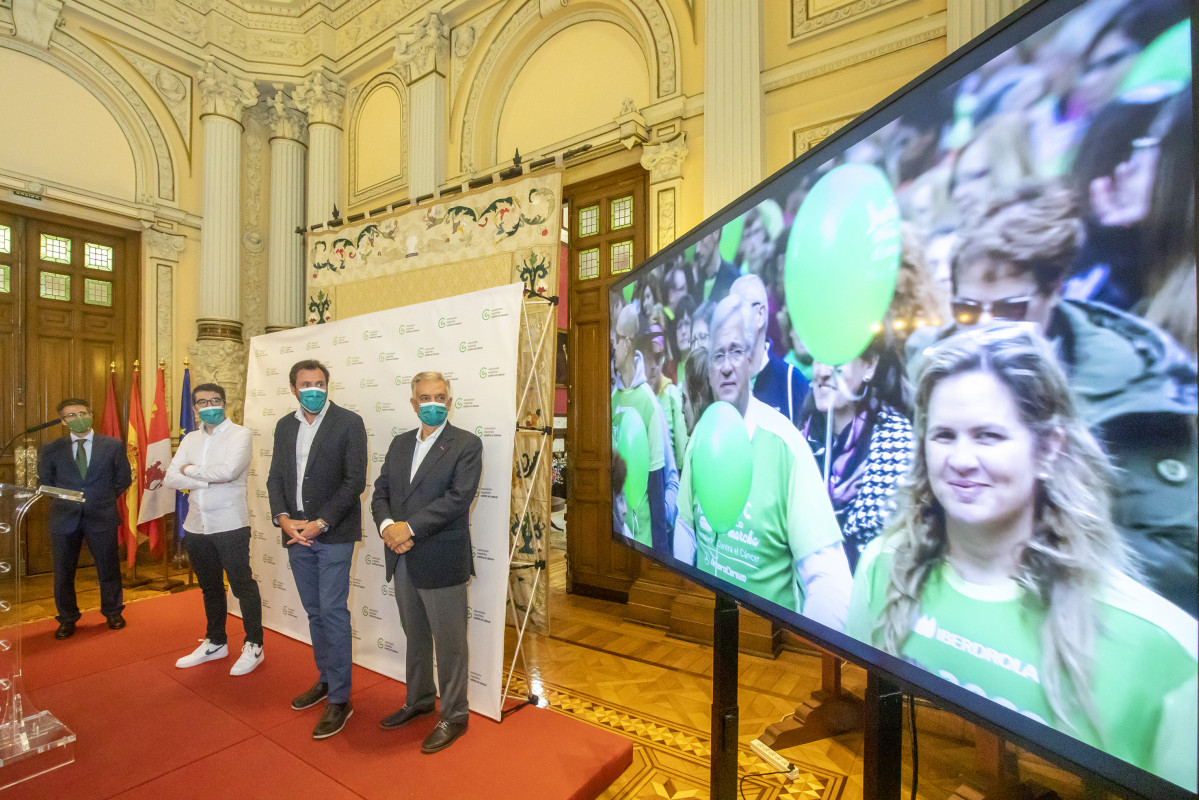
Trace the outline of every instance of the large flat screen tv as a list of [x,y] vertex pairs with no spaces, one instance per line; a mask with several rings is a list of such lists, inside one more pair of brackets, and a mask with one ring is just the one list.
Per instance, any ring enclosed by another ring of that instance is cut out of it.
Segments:
[[1192,12],[1187,0],[1050,0],[1029,5],[646,262],[613,288],[610,297],[613,535],[674,570],[1039,751],[1147,797],[1191,796],[1196,786],[1197,608],[1196,286]]

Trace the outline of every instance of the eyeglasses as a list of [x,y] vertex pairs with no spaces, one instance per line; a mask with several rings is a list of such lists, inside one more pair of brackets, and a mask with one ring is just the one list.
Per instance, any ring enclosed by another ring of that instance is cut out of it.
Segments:
[[729,365],[735,367],[742,363],[746,355],[746,349],[739,347],[732,347],[724,351],[717,351],[712,358],[712,364],[721,369],[727,359]]
[[195,402],[196,407],[200,408],[213,407],[222,407],[226,401],[218,397],[209,399],[205,398],[197,399]]
[[951,306],[954,320],[961,325],[973,325],[978,323],[983,313],[988,313],[993,319],[1018,322],[1026,319],[1032,296],[1019,296],[1000,299],[992,302],[982,302],[967,298],[957,298],[952,301]]
[[691,337],[692,346],[706,346],[710,339],[710,334],[705,332],[706,333],[693,333]]
[[86,412],[75,412],[61,415],[61,417],[64,421],[76,419],[87,419],[92,417],[91,412],[84,411]]

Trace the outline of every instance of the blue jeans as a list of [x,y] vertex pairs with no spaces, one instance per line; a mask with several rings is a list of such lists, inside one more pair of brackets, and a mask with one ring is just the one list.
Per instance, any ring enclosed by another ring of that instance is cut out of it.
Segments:
[[313,541],[310,547],[295,544],[287,548],[291,567],[303,607],[308,616],[315,662],[320,674],[319,680],[328,685],[328,703],[343,703],[349,700],[351,684],[352,656],[351,616],[348,608],[349,578],[355,542],[329,544]]

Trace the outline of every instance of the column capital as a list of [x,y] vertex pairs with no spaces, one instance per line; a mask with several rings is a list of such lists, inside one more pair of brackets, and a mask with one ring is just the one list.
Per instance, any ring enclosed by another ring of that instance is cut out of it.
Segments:
[[268,116],[273,136],[279,138],[302,141],[307,125],[307,118],[284,93],[281,89],[277,89],[276,93],[269,103]]
[[144,240],[149,256],[157,260],[177,262],[181,253],[185,248],[187,240],[184,236],[165,232],[152,227],[146,227],[143,233]]
[[48,49],[53,30],[61,24],[61,15],[64,4],[63,0],[15,0],[12,4],[12,13],[16,38],[34,45],[42,49]]
[[450,28],[439,13],[430,9],[425,20],[417,24],[411,32],[398,34],[395,47],[395,68],[406,85],[410,86],[422,78],[434,73],[445,76],[449,62],[450,46]]
[[308,115],[308,125],[321,123],[335,126],[341,129],[345,105],[345,84],[319,70],[310,75],[297,87],[293,97],[298,109]]
[[682,132],[672,140],[655,144],[648,144],[643,146],[643,154],[640,161],[643,168],[650,172],[650,183],[656,183],[681,177],[683,163],[689,153],[686,143],[686,133]]
[[256,105],[259,100],[259,95],[252,81],[239,77],[217,65],[214,59],[209,58],[198,75],[197,82],[202,109],[201,116],[212,115],[224,116],[240,123],[243,110]]

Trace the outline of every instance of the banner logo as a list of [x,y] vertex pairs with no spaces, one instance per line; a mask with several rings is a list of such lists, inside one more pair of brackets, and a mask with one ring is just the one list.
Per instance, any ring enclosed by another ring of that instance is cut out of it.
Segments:
[[288,354],[294,352],[294,348],[291,346],[282,346],[279,350],[279,355]]
[[467,348],[467,343],[464,341],[459,343],[459,348],[458,348],[460,352],[466,352]]
[[438,323],[438,327],[444,329],[446,325],[446,319],[443,317],[439,319]]
[[482,379],[486,379],[488,375],[488,371],[486,367],[482,367],[479,371],[479,377]]
[[482,319],[486,321],[491,319],[491,309],[483,309],[481,316],[482,316]]

